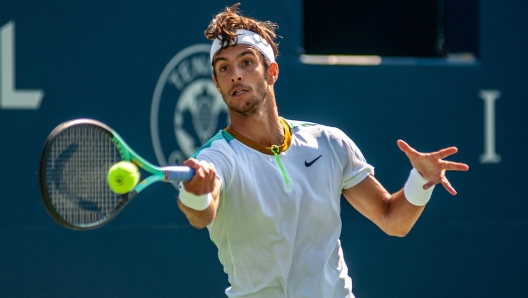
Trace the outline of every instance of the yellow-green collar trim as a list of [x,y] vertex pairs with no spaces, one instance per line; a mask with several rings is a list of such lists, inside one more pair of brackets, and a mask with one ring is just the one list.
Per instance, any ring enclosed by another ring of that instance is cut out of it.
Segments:
[[[227,132],[236,139],[245,145],[264,154],[273,155],[271,147],[266,147],[259,144],[243,136],[234,130],[229,126],[224,129]],[[284,140],[282,144],[277,146],[279,147],[279,154],[287,150],[291,143],[292,137],[291,133],[291,129],[288,123],[281,116],[280,119],[284,129]]]

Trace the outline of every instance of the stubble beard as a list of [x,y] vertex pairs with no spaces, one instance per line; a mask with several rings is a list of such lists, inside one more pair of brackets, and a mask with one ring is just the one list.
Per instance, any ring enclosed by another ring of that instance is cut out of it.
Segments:
[[246,101],[244,105],[240,107],[236,101],[230,102],[225,99],[230,95],[226,94],[222,94],[223,98],[227,105],[229,110],[236,114],[246,118],[251,117],[257,114],[260,110],[266,100],[267,96],[267,90],[264,86],[264,84],[256,86],[258,87],[255,90],[256,94]]

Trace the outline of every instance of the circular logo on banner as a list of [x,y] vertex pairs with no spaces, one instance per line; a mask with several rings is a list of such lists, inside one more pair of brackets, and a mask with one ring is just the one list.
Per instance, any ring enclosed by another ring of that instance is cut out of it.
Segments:
[[211,79],[212,69],[209,60],[210,44],[199,44],[185,48],[174,56],[165,67],[157,83],[154,93],[151,108],[151,135],[154,149],[158,162],[161,166],[179,164],[189,157],[219,130],[224,128],[229,124],[228,109]]

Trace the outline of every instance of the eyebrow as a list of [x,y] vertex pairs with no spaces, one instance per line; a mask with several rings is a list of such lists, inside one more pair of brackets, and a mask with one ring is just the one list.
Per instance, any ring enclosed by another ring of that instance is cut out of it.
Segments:
[[[255,53],[253,51],[249,50],[245,50],[236,56],[236,58],[239,58],[249,54],[255,56]],[[228,59],[224,57],[218,57],[213,60],[213,66],[215,66],[217,62],[222,61],[228,61]]]

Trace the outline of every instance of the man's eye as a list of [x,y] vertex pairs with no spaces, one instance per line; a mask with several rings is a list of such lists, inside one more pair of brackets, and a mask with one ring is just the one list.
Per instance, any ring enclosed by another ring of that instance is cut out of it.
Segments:
[[242,63],[245,65],[251,65],[252,63],[252,61],[250,60],[246,60]]
[[223,66],[219,68],[219,71],[223,72],[227,70],[227,67],[225,66]]

